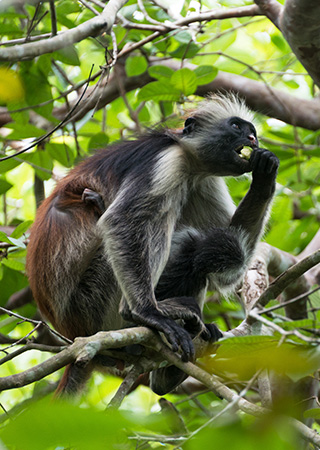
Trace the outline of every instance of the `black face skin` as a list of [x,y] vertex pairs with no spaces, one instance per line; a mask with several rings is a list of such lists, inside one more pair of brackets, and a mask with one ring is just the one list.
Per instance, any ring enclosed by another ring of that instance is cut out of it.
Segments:
[[[206,131],[207,136],[202,141],[199,149],[199,156],[205,167],[206,171],[214,175],[223,176],[237,176],[252,170],[250,162],[245,159],[240,157],[240,152],[244,146],[248,146],[254,149],[258,147],[258,141],[256,131],[253,124],[238,117],[231,117],[220,122],[220,124],[216,125],[214,131],[209,135]],[[184,136],[196,137],[198,132],[204,135],[202,126],[196,118],[188,118],[183,131]]]

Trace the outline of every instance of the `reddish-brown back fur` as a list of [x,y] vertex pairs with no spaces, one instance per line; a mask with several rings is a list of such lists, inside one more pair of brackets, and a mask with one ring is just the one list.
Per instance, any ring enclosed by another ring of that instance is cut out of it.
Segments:
[[96,205],[85,203],[82,199],[82,195],[85,188],[90,188],[99,193],[99,187],[96,180],[92,181],[84,172],[81,164],[62,180],[59,183],[51,195],[43,202],[38,211],[36,219],[32,229],[27,258],[27,270],[33,295],[42,313],[53,325],[60,332],[71,338],[81,334],[78,329],[73,331],[64,325],[58,317],[59,306],[50,289],[55,283],[61,269],[57,264],[63,264],[67,252],[70,247],[70,243],[83,233],[87,233],[92,229],[100,214]]

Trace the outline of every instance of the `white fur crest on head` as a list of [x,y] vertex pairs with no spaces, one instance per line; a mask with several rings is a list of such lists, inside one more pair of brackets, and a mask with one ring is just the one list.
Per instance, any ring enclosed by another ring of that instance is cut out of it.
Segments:
[[232,93],[224,94],[219,93],[215,94],[212,94],[205,100],[200,103],[196,111],[189,116],[195,117],[199,117],[200,120],[212,124],[231,117],[238,117],[249,122],[253,122],[253,112],[248,108],[243,100],[239,98],[236,94]]

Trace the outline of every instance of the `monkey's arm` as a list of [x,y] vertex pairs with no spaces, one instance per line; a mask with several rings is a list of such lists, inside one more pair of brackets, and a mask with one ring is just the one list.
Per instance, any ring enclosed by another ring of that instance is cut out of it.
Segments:
[[265,149],[256,148],[253,152],[250,159],[250,163],[252,170],[252,182],[248,192],[236,210],[232,218],[230,226],[240,229],[246,234],[248,246],[251,252],[254,248],[263,231],[264,224],[268,217],[268,209],[275,190],[275,184],[279,161],[277,157],[271,152]]
[[230,221],[229,227],[211,228],[198,241],[196,250],[194,254],[193,265],[199,274],[204,274],[209,282],[209,289],[217,289],[226,294],[234,289],[242,278],[252,257],[257,243],[263,232],[264,225],[268,217],[269,208],[275,188],[275,181],[279,162],[277,156],[265,149],[255,149],[251,155],[250,163],[252,170],[252,183],[248,192],[236,210]]

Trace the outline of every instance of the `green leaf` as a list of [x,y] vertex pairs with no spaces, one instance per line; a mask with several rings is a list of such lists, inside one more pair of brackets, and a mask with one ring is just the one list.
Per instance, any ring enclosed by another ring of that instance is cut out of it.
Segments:
[[4,242],[21,248],[25,248],[26,247],[22,240],[14,238],[15,237],[8,237],[4,232],[0,231],[0,242]]
[[91,408],[83,409],[70,404],[46,399],[45,401],[40,401],[30,406],[3,427],[1,431],[0,437],[7,447],[26,450],[41,450],[63,448],[67,448],[81,450],[101,450],[121,448],[120,443],[126,439],[124,428],[128,426],[128,422],[118,411],[106,412],[98,412]]
[[0,173],[4,173],[9,171],[13,169],[22,163],[22,161],[17,161],[12,158],[4,161],[0,161]]
[[52,142],[46,145],[46,149],[51,157],[60,163],[65,167],[71,167],[73,164],[76,156],[75,151],[66,144],[64,143],[56,143]]
[[9,190],[13,185],[6,180],[4,179],[0,179],[0,195],[3,194]]
[[183,44],[187,44],[191,42],[192,40],[192,35],[187,31],[183,31],[185,30],[181,31],[175,35],[175,40]]
[[13,270],[20,271],[24,271],[25,269],[25,264],[24,264],[19,261],[12,259],[3,259],[2,262],[2,264],[8,267]]
[[312,319],[304,319],[300,320],[293,321],[287,322],[289,321],[283,321],[277,322],[277,325],[284,329],[285,330],[293,330],[299,328],[312,329],[316,329],[320,327],[320,323]]
[[[28,61],[21,63],[21,74],[25,87],[27,105],[34,106],[52,99],[51,86],[49,82],[48,71],[50,68],[48,55],[42,55],[36,63]],[[36,112],[51,121],[56,121],[57,119],[52,116],[53,103],[50,103],[36,108]]]
[[153,66],[149,67],[148,72],[150,76],[156,79],[160,80],[167,79],[167,80],[171,78],[171,77],[174,72],[174,70],[168,67],[161,65],[155,65],[157,66]]
[[190,58],[194,57],[200,49],[192,40],[191,42],[184,44],[181,45],[170,53],[173,58],[182,58],[180,59]]
[[171,84],[160,81],[155,81],[157,82],[152,82],[141,88],[138,94],[138,101],[142,102],[143,101],[153,100],[156,101],[180,101],[181,92],[173,87]]
[[74,46],[71,45],[61,49],[57,51],[52,54],[53,58],[62,62],[69,65],[76,66],[80,65],[80,60],[77,51]]
[[217,76],[218,70],[215,68],[211,66],[203,65],[205,66],[200,66],[194,70],[194,72],[197,78],[196,81],[198,85],[204,85],[209,83],[213,81],[213,79]]
[[133,76],[137,76],[143,73],[147,70],[148,66],[147,59],[143,56],[137,56],[135,57],[129,57],[126,59],[125,66],[126,72],[129,77]]
[[171,84],[177,89],[178,89],[186,96],[193,94],[196,90],[197,86],[197,78],[194,72],[187,68],[183,68],[173,73],[171,77]]
[[41,129],[35,126],[30,124],[25,124],[22,128],[21,125],[16,123],[14,124],[8,124],[7,127],[13,130],[9,135],[9,138],[13,140],[17,140],[22,139],[39,137],[45,134],[47,132],[43,129]]
[[20,238],[30,227],[33,221],[29,220],[19,224],[12,233],[11,232],[10,238]]
[[306,410],[304,413],[304,417],[307,418],[320,419],[320,408],[311,408],[313,409]]
[[[38,150],[38,151],[31,153],[21,155],[21,159],[25,159],[23,160],[28,161],[33,164],[34,164],[35,168],[35,171],[38,177],[43,180],[47,180],[51,178],[51,172],[53,168],[53,164],[52,160],[49,155],[46,151]],[[41,170],[42,167],[45,170]]]
[[247,379],[254,375],[258,369],[265,368],[289,376],[295,381],[317,370],[320,366],[319,350],[310,346],[304,346],[286,342],[279,345],[279,341],[276,337],[264,336],[243,336],[219,341],[220,345],[214,358],[209,358],[206,364],[208,370],[213,373],[224,373],[235,376],[240,379]]
[[88,145],[88,149],[89,151],[96,150],[103,148],[105,148],[109,142],[109,138],[106,133],[101,132],[96,134],[91,137],[89,142]]

